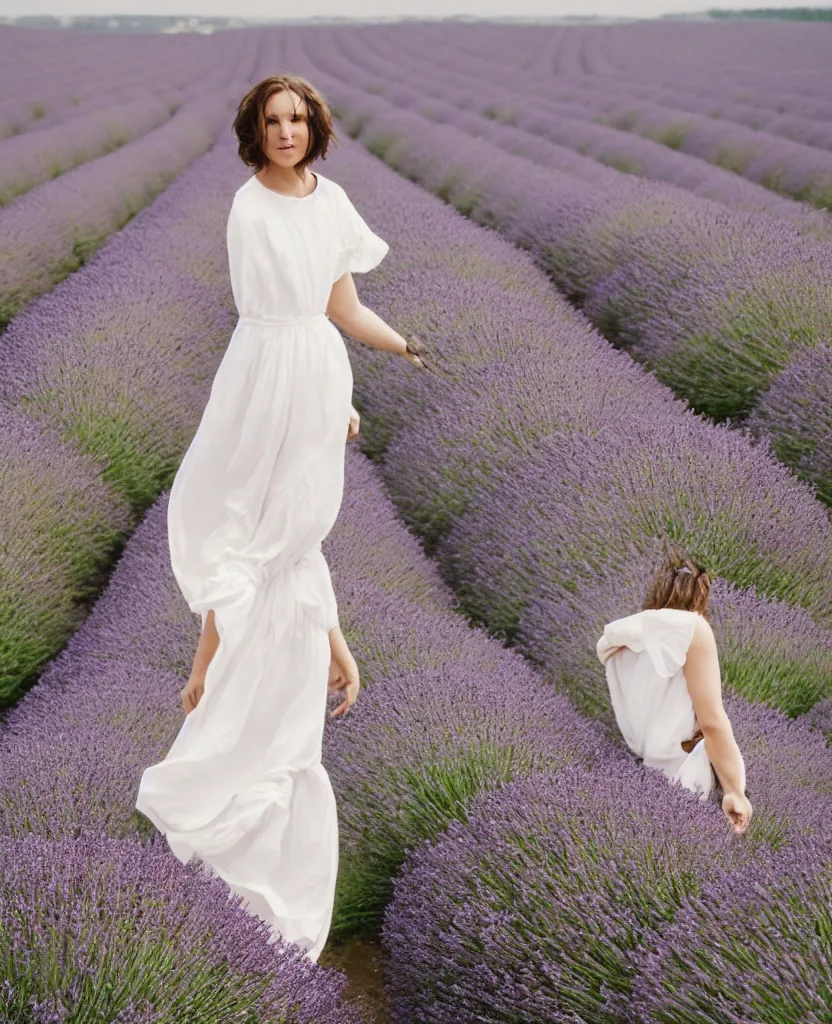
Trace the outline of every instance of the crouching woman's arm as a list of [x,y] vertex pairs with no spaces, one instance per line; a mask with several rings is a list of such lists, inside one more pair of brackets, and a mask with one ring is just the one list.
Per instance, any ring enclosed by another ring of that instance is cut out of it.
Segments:
[[684,673],[698,723],[704,737],[705,750],[723,789],[722,809],[733,824],[736,832],[744,832],[751,818],[752,808],[745,794],[746,782],[744,761],[734,737],[731,724],[723,705],[720,668],[716,642],[710,625],[705,618],[698,616],[684,668]]

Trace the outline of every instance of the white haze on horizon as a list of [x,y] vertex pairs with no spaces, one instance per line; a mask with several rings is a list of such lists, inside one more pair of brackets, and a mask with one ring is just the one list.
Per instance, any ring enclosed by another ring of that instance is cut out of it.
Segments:
[[272,19],[347,18],[397,17],[430,18],[458,15],[488,18],[499,17],[538,18],[542,19],[572,15],[610,17],[653,17],[668,14],[693,14],[712,8],[742,9],[766,7],[828,7],[828,2],[791,3],[738,0],[734,2],[705,2],[699,9],[694,0],[566,0],[514,3],[503,0],[454,0],[452,5],[446,0],[419,0],[411,5],[407,0],[353,0],[348,9],[332,0],[308,0],[302,5],[277,5],[272,0],[169,0],[0,0],[0,16],[11,17],[46,15],[63,16],[90,15],[147,15],[227,17]]

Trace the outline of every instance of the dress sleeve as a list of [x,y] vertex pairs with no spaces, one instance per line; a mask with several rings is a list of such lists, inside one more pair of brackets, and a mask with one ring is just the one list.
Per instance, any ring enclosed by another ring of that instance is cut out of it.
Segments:
[[375,268],[389,251],[389,246],[384,240],[374,233],[358,212],[345,191],[341,190],[340,216],[341,238],[341,255],[336,280],[348,272],[366,272]]
[[647,610],[645,615],[644,642],[645,648],[658,675],[671,679],[683,668],[692,639],[697,617],[693,613],[676,609]]
[[670,679],[685,665],[688,649],[692,640],[696,619],[693,613],[675,609],[659,609],[645,611],[608,623],[595,649],[603,664],[621,647],[626,647],[637,653],[646,652],[657,675]]

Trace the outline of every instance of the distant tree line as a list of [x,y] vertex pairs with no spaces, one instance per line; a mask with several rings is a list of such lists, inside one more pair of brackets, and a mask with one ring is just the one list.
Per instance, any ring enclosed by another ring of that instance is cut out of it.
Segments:
[[832,8],[815,8],[797,7],[795,8],[783,8],[736,10],[709,10],[708,14],[715,18],[760,18],[823,21],[832,21]]

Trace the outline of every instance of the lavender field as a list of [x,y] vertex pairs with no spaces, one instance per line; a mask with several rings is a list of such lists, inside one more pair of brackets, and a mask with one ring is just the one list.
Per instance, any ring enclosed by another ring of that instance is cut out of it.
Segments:
[[[832,62],[832,25],[725,20],[558,27],[459,22],[277,27],[163,36],[0,29],[0,1020],[24,1024],[363,1024],[690,1024],[832,1024]],[[134,802],[143,768],[162,759],[183,721],[180,696],[200,631],[170,572],[166,530],[167,491],[195,430],[235,322],[224,231],[233,193],[252,172],[240,162],[230,123],[247,88],[280,70],[306,76],[331,102],[339,143],[318,170],[341,184],[391,251],[375,272],[355,277],[361,300],[401,333],[421,339],[438,377],[348,339],[362,432],[347,445],[345,502],[325,546],[344,632],[361,669],[362,693],[347,717],[326,720],[323,758],[339,803],[340,864],[330,942],[318,965],[269,933],[218,880],[179,863]],[[638,610],[650,568],[667,537],[709,565],[726,706],[745,762],[754,815],[746,834],[733,835],[715,796],[705,802],[635,763],[618,734],[594,643],[609,619]],[[377,950],[381,981],[355,968],[355,950]]]

